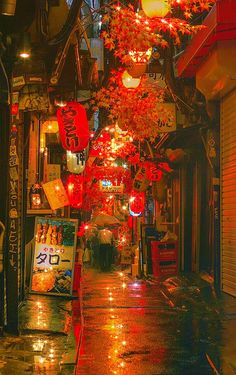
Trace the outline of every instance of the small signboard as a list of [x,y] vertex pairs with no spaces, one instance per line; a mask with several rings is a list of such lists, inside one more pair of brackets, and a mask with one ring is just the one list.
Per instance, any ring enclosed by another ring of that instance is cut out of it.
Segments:
[[117,193],[122,194],[124,190],[124,186],[123,184],[119,185],[113,185],[110,181],[104,180],[100,180],[99,186],[101,191],[104,192],[108,193],[112,193],[116,194]]
[[62,182],[61,179],[56,179],[54,180],[46,183],[42,185],[45,194],[52,210],[55,210],[62,207],[70,205],[69,204],[69,200],[66,191]]
[[132,262],[132,253],[130,249],[123,249],[121,252],[121,258],[120,263],[123,264],[131,264]]
[[76,236],[78,225],[77,220],[69,219],[61,219],[36,217],[35,222],[35,237],[33,256],[31,271],[31,278],[30,291],[34,293],[60,295],[71,295],[72,293],[73,276],[76,241]]
[[168,133],[176,131],[176,107],[174,103],[161,103],[161,104],[157,106],[160,107],[160,111],[165,111],[168,118],[168,121],[166,122],[159,121],[159,123],[157,125],[158,129],[160,132],[161,133]]

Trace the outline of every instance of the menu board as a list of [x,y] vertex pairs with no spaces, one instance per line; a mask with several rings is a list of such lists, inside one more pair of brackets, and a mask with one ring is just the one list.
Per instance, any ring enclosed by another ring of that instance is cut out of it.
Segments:
[[61,219],[37,217],[35,219],[35,237],[33,256],[31,271],[31,280],[30,291],[35,293],[59,295],[71,295],[72,293],[74,262],[76,243],[76,237],[78,226],[77,220],[69,219]]

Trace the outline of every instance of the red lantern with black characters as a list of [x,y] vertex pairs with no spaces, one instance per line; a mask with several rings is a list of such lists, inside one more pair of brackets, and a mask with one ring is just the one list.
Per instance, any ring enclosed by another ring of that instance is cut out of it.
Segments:
[[85,108],[80,104],[76,102],[68,102],[66,106],[62,107],[57,110],[57,117],[59,128],[60,136],[63,148],[69,151],[75,152],[79,152],[83,150],[87,147],[89,140],[89,133],[88,122]]
[[70,204],[71,207],[76,208],[80,208],[82,204],[83,200],[83,176],[72,174],[68,176],[67,183],[67,191]]
[[133,190],[130,195],[129,201],[129,205],[130,211],[135,214],[139,214],[143,212],[144,211],[145,203],[145,193],[143,192],[138,192]]

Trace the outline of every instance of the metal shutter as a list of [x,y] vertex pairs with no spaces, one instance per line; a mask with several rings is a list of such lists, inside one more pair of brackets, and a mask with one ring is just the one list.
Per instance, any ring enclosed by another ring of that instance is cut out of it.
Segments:
[[236,297],[236,89],[221,101],[221,278],[222,290]]

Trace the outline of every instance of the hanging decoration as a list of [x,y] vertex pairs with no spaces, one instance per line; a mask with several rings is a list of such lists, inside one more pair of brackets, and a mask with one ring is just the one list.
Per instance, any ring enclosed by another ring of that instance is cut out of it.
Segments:
[[138,170],[134,178],[133,183],[133,189],[138,192],[142,192],[146,191],[148,187],[150,182],[148,179],[147,175],[147,171],[144,165],[142,165]]
[[79,176],[74,174],[72,174],[68,176],[67,181],[67,185],[66,185],[68,197],[70,206],[74,208],[79,208],[82,206],[83,198],[83,176]]
[[88,159],[88,147],[82,151],[78,153],[74,153],[70,151],[68,151],[66,152],[67,162],[67,167],[68,171],[72,173],[79,174],[83,172],[85,168],[87,157]]
[[148,180],[152,181],[156,181],[156,182],[160,181],[163,175],[163,173],[158,167],[158,166],[151,162],[146,162],[144,163],[146,171],[146,175],[148,179]]
[[[216,0],[169,0],[143,0],[144,12],[136,13],[132,5],[125,6],[117,5],[111,6],[102,19],[103,27],[105,30],[100,34],[104,41],[105,47],[114,52],[115,56],[119,57],[123,64],[129,64],[132,60],[129,51],[147,51],[155,46],[156,47],[166,48],[169,44],[170,37],[175,44],[180,45],[181,37],[194,34],[205,26],[199,25],[191,25],[188,21],[192,14],[207,10],[214,4]],[[171,8],[178,8],[181,18],[164,18],[164,15],[171,14]],[[149,15],[154,18],[146,17],[145,12]],[[150,7],[151,2],[156,4]],[[154,7],[157,14],[154,13]]]
[[66,106],[62,107],[57,110],[57,116],[60,136],[63,148],[69,151],[75,152],[79,152],[84,150],[87,146],[89,141],[89,133],[88,122],[85,109],[82,105],[76,102],[68,102]]
[[39,183],[35,183],[35,184],[31,186],[29,194],[30,200],[30,208],[33,209],[38,209],[42,207],[42,187]]
[[146,138],[153,141],[158,137],[159,133],[157,122],[160,121],[164,123],[169,122],[172,117],[167,108],[162,104],[164,101],[167,92],[157,86],[153,86],[143,77],[140,84],[136,89],[130,90],[124,87],[122,81],[122,75],[123,71],[113,72],[106,88],[102,88],[96,93],[90,103],[94,106],[94,111],[99,108],[109,109],[108,118],[112,123],[117,121],[120,129],[129,131],[132,135],[134,139],[143,140]]
[[129,210],[131,215],[134,216],[138,216],[144,211],[145,203],[145,193],[143,192],[138,192],[133,190],[130,195],[129,202]]
[[108,153],[111,151],[111,137],[109,132],[105,131],[103,131],[95,140],[91,142],[91,148],[89,154],[90,156],[97,157],[103,157],[103,152],[105,149],[107,154]]

